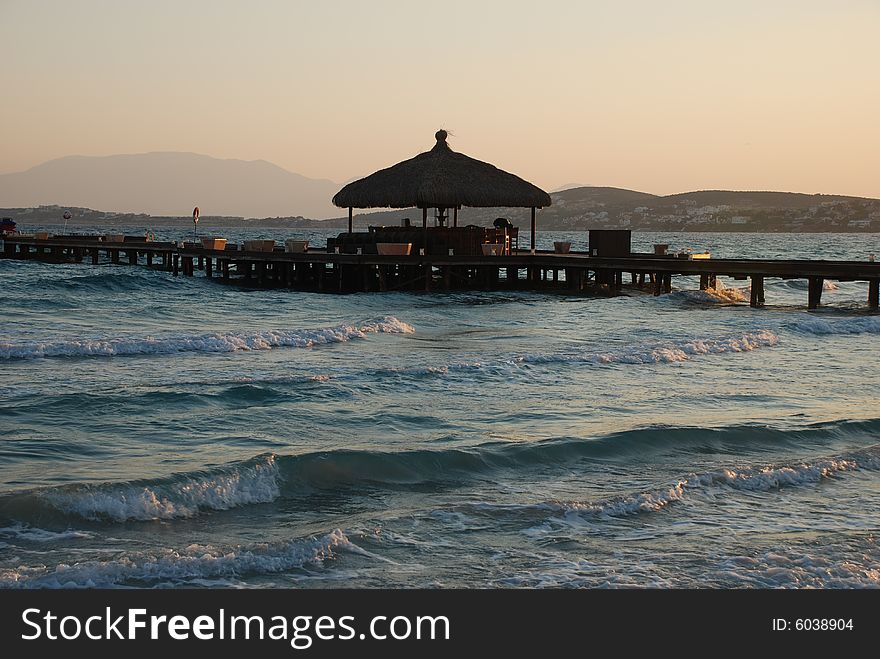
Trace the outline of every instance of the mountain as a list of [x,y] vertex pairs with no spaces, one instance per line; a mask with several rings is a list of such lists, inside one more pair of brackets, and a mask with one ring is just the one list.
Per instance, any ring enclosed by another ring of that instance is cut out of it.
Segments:
[[330,200],[341,186],[327,180],[312,179],[290,172],[263,160],[253,161],[222,159],[192,153],[155,152],[151,153],[95,157],[72,156],[50,161],[23,172],[0,175],[0,206],[30,207],[55,204],[69,206],[110,209],[119,212],[145,213],[153,215],[189,215],[195,205],[205,214],[250,217],[301,216],[322,218],[337,215],[340,210],[333,207]]

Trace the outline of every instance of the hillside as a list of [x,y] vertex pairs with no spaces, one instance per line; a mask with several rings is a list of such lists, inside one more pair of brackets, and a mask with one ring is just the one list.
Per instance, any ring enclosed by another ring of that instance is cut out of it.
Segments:
[[[581,187],[551,194],[552,206],[539,211],[539,224],[547,230],[585,230],[591,228],[629,228],[638,230],[719,231],[880,231],[880,200],[845,196],[763,191],[699,191],[663,196],[610,187]],[[459,224],[490,225],[496,217],[506,217],[519,226],[527,226],[529,209],[512,209],[496,208],[485,209],[465,208],[459,212]],[[383,224],[398,224],[401,217],[410,217],[413,222],[421,222],[421,210],[407,209],[356,215],[355,224],[359,227]]]
[[[542,229],[572,231],[594,228],[628,228],[636,230],[697,231],[834,232],[880,232],[880,200],[854,197],[774,192],[701,191],[662,196],[618,188],[584,187],[551,194],[553,205],[539,211],[538,222]],[[97,211],[86,208],[44,206],[36,208],[0,208],[3,217],[12,217],[24,227],[60,223],[62,214],[66,208],[73,212],[72,224],[160,226],[192,222],[187,212],[165,216]],[[253,219],[254,213],[225,216],[204,212],[200,226],[255,226],[341,229],[347,226],[347,217],[341,214],[341,209],[334,209],[336,217],[330,220],[308,219],[288,213]],[[482,208],[463,208],[459,214],[459,225],[475,224],[489,227],[496,217],[507,217],[520,227],[528,227],[528,209]],[[420,224],[422,213],[417,209],[399,209],[355,214],[355,228],[364,230],[371,225],[398,225],[407,216],[415,224]]]
[[156,215],[186,215],[197,205],[206,214],[251,217],[286,216],[328,217],[336,213],[329,200],[340,186],[328,180],[311,179],[285,170],[266,161],[225,160],[192,153],[156,152],[151,153],[97,157],[72,156],[50,161],[26,171],[0,175],[0,207],[33,207],[52,204]]

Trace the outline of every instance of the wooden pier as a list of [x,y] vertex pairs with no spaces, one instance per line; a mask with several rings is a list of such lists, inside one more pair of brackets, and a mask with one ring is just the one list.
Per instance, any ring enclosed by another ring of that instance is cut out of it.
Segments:
[[519,290],[554,291],[571,294],[592,293],[616,294],[626,286],[650,290],[655,295],[671,292],[673,276],[697,276],[702,290],[713,289],[718,275],[751,282],[750,306],[760,307],[765,305],[765,281],[769,278],[807,280],[808,286],[807,306],[813,310],[820,305],[824,281],[867,281],[869,307],[876,310],[880,304],[880,263],[865,261],[747,259],[694,259],[638,253],[614,257],[596,257],[584,252],[559,253],[536,250],[511,250],[509,255],[418,255],[399,256],[329,252],[325,249],[310,249],[303,253],[246,251],[233,244],[222,250],[206,249],[197,243],[151,242],[131,236],[120,242],[107,242],[95,236],[66,236],[39,238],[12,235],[4,238],[3,257],[51,262],[79,262],[145,266],[184,276],[194,276],[198,270],[210,278],[256,287],[278,287],[328,293],[387,291]]

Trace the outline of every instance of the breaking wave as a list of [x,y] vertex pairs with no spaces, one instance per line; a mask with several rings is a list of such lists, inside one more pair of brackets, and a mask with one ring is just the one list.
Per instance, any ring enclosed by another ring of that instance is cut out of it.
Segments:
[[338,552],[347,549],[357,550],[341,530],[338,529],[322,537],[258,544],[244,547],[226,548],[194,544],[183,549],[132,553],[113,560],[94,560],[51,566],[24,566],[0,570],[0,588],[90,588],[126,585],[151,585],[204,580],[232,580],[248,574],[267,574],[283,572],[313,565],[320,565],[336,556]]
[[[846,472],[861,470],[880,471],[880,445],[843,455],[790,465],[754,466],[735,469],[729,468],[690,475],[669,486],[646,492],[596,502],[556,501],[528,504],[467,503],[460,507],[469,511],[491,515],[499,515],[544,513],[560,520],[569,520],[586,517],[618,517],[659,511],[693,493],[710,493],[725,489],[755,492],[764,492],[815,483],[834,478]],[[539,527],[531,532],[538,534],[549,529]]]
[[778,335],[769,330],[760,330],[717,339],[697,339],[673,342],[639,345],[616,351],[581,354],[572,353],[538,354],[520,356],[511,360],[515,363],[537,364],[550,363],[641,364],[683,362],[695,356],[718,354],[747,352],[758,348],[776,345],[779,340]]
[[157,481],[135,481],[123,483],[79,484],[8,494],[0,498],[0,515],[21,521],[48,516],[76,517],[88,520],[122,522],[130,520],[150,520],[188,518],[209,510],[226,510],[244,505],[272,502],[279,496],[279,472],[275,456],[267,455],[245,462],[205,471],[181,474]]
[[0,341],[0,359],[28,359],[54,357],[77,357],[164,354],[188,352],[226,352],[264,350],[282,347],[299,348],[346,342],[356,339],[362,339],[371,333],[391,333],[406,334],[415,332],[413,327],[391,315],[358,323],[311,330],[273,330],[203,334],[174,334],[155,337],[126,337],[74,340],[28,341]]

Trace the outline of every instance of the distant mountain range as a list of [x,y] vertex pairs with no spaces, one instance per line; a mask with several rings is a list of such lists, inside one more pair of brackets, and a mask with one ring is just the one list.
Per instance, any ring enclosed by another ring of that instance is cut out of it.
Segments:
[[0,175],[0,206],[31,207],[42,205],[66,205],[154,215],[187,215],[196,205],[206,214],[249,217],[298,216],[324,218],[340,213],[331,205],[331,197],[342,187],[332,181],[307,178],[265,161],[226,160],[192,153],[155,152],[140,154],[94,157],[72,156],[50,161],[23,172]]
[[[191,153],[160,152],[143,154],[96,157],[73,156],[44,163],[25,172],[0,175],[0,208],[0,213],[28,225],[57,223],[65,207],[74,210],[73,224],[159,225],[190,217],[193,206],[200,206],[203,226],[237,226],[247,223],[263,226],[342,228],[348,224],[343,210],[332,206],[330,200],[341,186],[328,180],[309,179],[264,161],[223,160]],[[880,200],[847,196],[774,192],[700,191],[663,196],[612,187],[566,187],[551,194],[552,206],[539,211],[539,226],[552,230],[578,230],[615,227],[648,230],[703,231],[880,231]],[[528,226],[528,209],[464,208],[459,213],[459,224],[491,225],[496,217],[507,217],[522,228]],[[398,225],[405,216],[418,225],[422,212],[414,208],[358,213],[354,225],[361,230],[370,225]],[[92,211],[93,207],[112,211]]]

